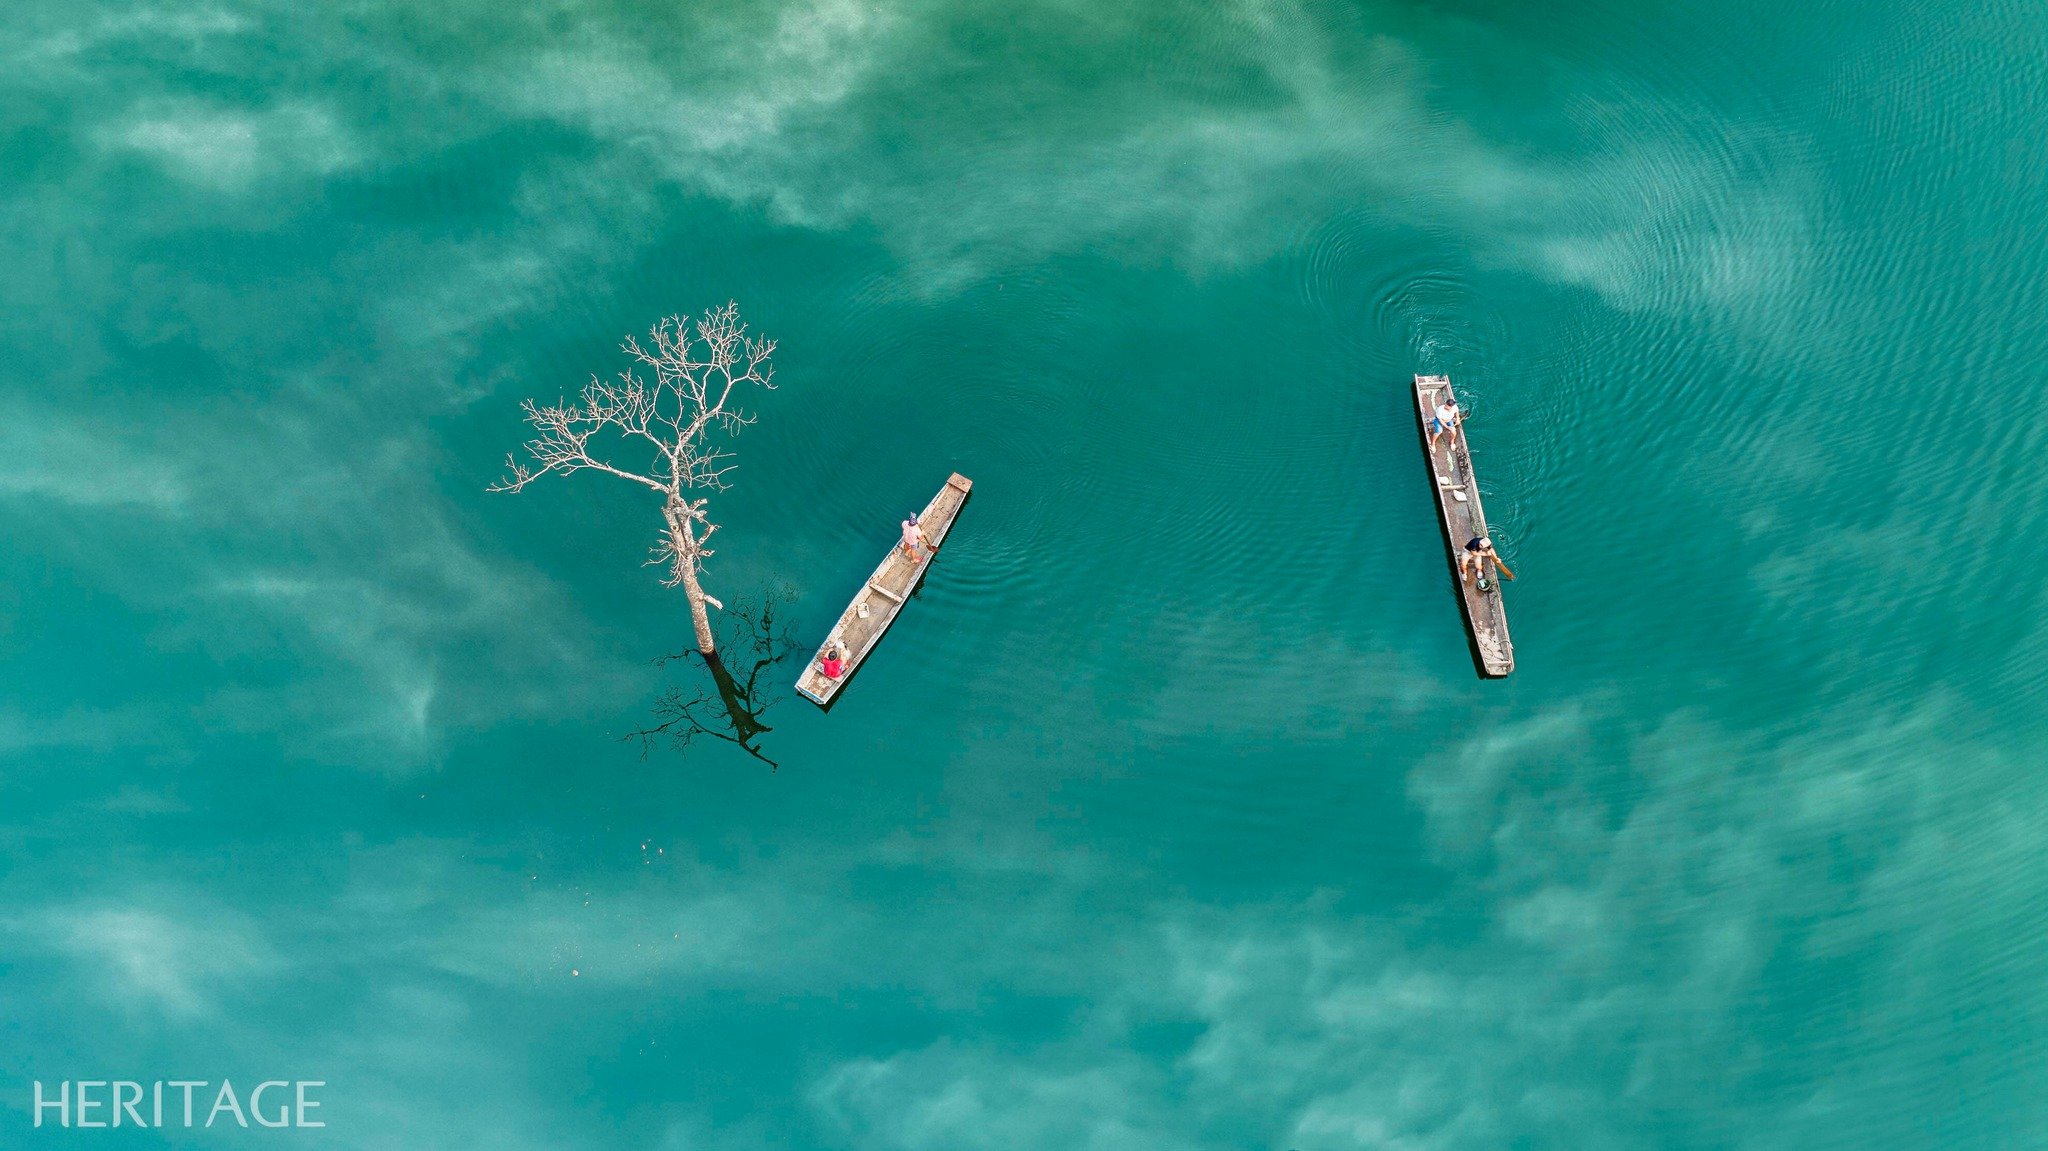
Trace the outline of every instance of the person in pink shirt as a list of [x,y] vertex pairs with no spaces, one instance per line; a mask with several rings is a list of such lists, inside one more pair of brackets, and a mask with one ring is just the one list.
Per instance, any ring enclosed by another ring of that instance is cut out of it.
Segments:
[[902,551],[905,557],[914,564],[919,562],[918,546],[922,544],[928,552],[933,548],[930,541],[919,524],[917,516],[913,514],[902,523]]
[[845,668],[843,647],[836,642],[829,646],[820,662],[820,670],[828,678],[836,680],[843,675]]

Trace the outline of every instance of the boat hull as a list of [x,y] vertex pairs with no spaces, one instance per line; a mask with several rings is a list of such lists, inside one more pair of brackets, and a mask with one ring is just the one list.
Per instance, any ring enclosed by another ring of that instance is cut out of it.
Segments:
[[[926,574],[970,493],[973,485],[966,477],[954,472],[928,504],[918,519],[932,547],[915,562],[905,557],[900,546],[893,546],[846,607],[796,682],[797,692],[823,707],[828,707],[877,645]],[[819,665],[824,655],[836,641],[845,650],[845,667],[838,678],[825,677]]]
[[1496,573],[1488,572],[1488,588],[1482,589],[1461,577],[1457,565],[1459,552],[1469,540],[1489,534],[1467,440],[1461,427],[1433,446],[1429,429],[1431,411],[1446,397],[1455,398],[1448,376],[1415,376],[1414,399],[1420,437],[1456,591],[1478,674],[1484,678],[1501,678],[1514,671],[1514,658],[1501,589]]

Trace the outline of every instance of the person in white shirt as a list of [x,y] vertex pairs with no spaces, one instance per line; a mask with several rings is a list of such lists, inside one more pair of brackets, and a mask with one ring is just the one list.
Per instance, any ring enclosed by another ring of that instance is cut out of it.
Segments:
[[1444,400],[1435,407],[1430,418],[1430,445],[1433,453],[1439,441],[1446,433],[1456,433],[1464,418],[1464,412],[1447,393]]

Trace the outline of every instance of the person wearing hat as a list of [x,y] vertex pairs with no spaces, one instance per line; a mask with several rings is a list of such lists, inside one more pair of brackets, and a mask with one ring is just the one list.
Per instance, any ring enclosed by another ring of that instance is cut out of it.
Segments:
[[921,543],[929,552],[932,548],[932,544],[919,524],[917,515],[914,513],[902,523],[902,541],[901,546],[904,557],[914,564],[919,562],[918,547]]
[[1483,578],[1485,563],[1490,559],[1499,570],[1502,577],[1512,580],[1516,577],[1495,551],[1489,537],[1479,536],[1468,541],[1458,556],[1458,567],[1462,579]]

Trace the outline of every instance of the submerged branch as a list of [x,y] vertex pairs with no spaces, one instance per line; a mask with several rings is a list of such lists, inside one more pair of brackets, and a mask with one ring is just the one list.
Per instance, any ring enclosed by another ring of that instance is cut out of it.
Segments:
[[684,652],[661,656],[654,661],[658,667],[695,658],[703,660],[706,676],[670,686],[651,708],[655,723],[620,738],[640,741],[643,758],[661,743],[681,752],[702,736],[735,744],[774,769],[780,766],[760,749],[757,738],[773,729],[762,718],[787,695],[774,685],[782,680],[763,675],[788,658],[797,648],[793,627],[787,617],[787,606],[795,600],[794,592],[787,585],[775,584],[758,598],[739,601],[725,617],[729,624],[725,648],[736,654],[737,674],[718,653]]

